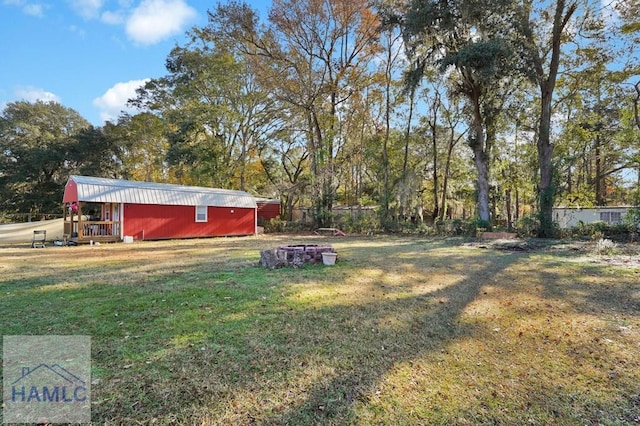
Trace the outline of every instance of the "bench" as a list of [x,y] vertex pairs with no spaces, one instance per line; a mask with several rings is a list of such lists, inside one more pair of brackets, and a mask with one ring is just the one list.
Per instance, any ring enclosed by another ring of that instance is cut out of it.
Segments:
[[331,232],[333,236],[346,236],[346,234],[341,230],[337,228],[318,228],[313,232],[317,235],[319,235],[323,232]]

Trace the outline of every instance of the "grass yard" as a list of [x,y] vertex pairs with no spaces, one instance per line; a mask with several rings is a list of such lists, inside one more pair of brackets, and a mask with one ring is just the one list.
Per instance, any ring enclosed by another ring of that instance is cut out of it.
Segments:
[[[265,236],[229,239],[208,239],[35,249],[18,246],[0,248],[0,323],[3,335],[40,334],[83,334],[92,336],[92,416],[96,424],[291,424],[390,424],[619,425],[640,423],[640,270],[634,256],[623,262],[604,262],[581,251],[549,247],[531,251],[513,251],[474,247],[457,239],[428,239],[392,237],[336,238],[289,236]],[[340,255],[335,267],[317,265],[296,269],[266,270],[256,266],[260,249],[291,243],[332,243]]]

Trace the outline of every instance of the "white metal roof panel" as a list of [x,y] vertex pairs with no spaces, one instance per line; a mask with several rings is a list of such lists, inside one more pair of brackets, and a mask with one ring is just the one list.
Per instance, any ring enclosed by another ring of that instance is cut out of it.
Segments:
[[221,189],[135,181],[79,176],[73,176],[69,177],[77,184],[78,201],[93,202],[127,203],[169,205],[212,206],[246,208],[256,208],[256,203],[254,197],[243,191]]

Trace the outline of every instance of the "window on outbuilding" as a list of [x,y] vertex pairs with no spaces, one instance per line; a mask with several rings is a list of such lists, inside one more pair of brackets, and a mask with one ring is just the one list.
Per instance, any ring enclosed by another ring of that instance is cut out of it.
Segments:
[[621,222],[621,212],[600,212],[600,220],[608,224],[617,224]]
[[611,212],[610,219],[610,220],[612,224],[617,224],[621,223],[621,212]]
[[207,206],[196,206],[195,211],[195,221],[198,222],[207,222],[208,218],[207,217]]

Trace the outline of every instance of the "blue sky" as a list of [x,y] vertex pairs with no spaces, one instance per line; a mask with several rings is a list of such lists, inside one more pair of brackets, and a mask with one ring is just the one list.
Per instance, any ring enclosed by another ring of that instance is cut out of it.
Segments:
[[[207,10],[214,10],[217,0],[0,0],[0,57],[2,61],[0,68],[0,111],[9,102],[23,100],[34,102],[38,100],[53,100],[77,111],[92,124],[102,126],[105,120],[116,120],[121,110],[126,109],[126,100],[134,95],[135,89],[147,79],[167,75],[164,65],[167,55],[176,44],[184,44],[184,33],[194,26],[206,25]],[[248,0],[254,8],[265,10],[270,5],[270,0]]]
[[[135,90],[147,79],[167,75],[164,65],[167,55],[176,43],[183,44],[185,32],[194,26],[206,25],[207,10],[213,10],[219,0],[0,0],[0,59],[0,111],[9,102],[21,100],[54,100],[77,111],[94,125],[102,126],[105,120],[116,120],[121,110],[126,109],[126,100],[134,96]],[[271,0],[245,0],[264,14]],[[602,11],[612,11],[611,2],[619,0],[591,0],[603,2]]]

